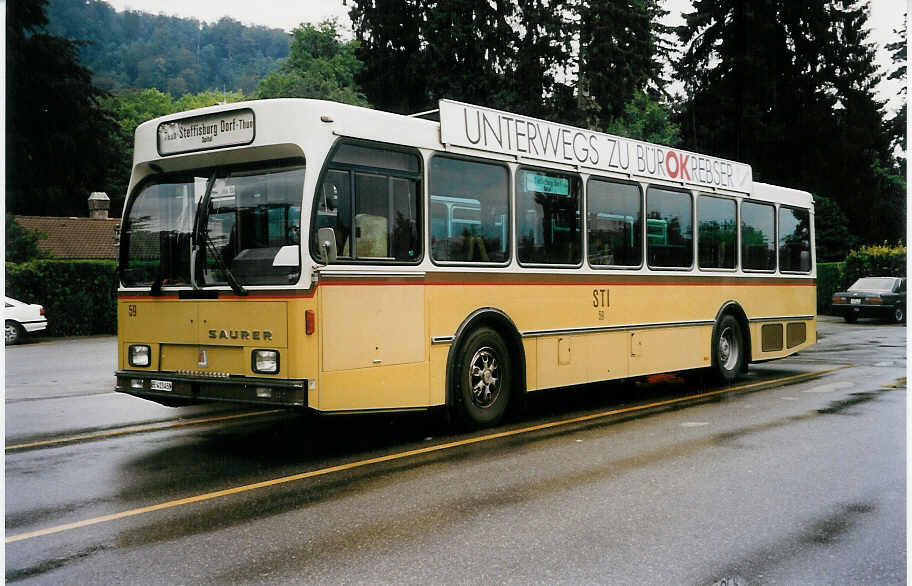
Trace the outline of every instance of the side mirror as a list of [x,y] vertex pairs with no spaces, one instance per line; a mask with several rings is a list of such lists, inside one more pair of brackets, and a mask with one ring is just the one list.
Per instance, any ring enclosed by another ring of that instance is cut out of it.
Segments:
[[330,264],[336,262],[337,254],[336,243],[336,239],[333,228],[328,227],[318,228],[317,239],[317,243],[320,257],[323,264]]

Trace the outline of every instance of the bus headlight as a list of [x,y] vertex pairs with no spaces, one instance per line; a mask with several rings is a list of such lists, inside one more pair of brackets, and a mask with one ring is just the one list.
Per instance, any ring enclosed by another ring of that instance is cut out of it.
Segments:
[[150,359],[151,355],[150,346],[146,345],[129,345],[129,365],[135,367],[148,367],[150,364]]
[[279,352],[276,350],[257,349],[252,351],[252,370],[257,373],[266,374],[274,374],[279,372]]

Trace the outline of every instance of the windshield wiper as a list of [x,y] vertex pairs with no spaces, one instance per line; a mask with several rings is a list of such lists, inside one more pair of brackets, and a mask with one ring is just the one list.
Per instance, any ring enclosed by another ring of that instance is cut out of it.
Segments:
[[195,289],[199,289],[195,273],[201,237],[204,241],[207,249],[216,261],[226,278],[228,284],[236,295],[241,296],[247,295],[247,291],[240,283],[227,266],[222,255],[211,240],[208,228],[208,215],[212,192],[216,178],[216,170],[213,171],[207,182],[206,189],[203,197],[198,204],[193,233],[194,244],[191,261],[192,283]]
[[221,253],[214,244],[209,235],[208,227],[205,230],[205,240],[207,248],[216,261],[219,267],[223,272],[229,285],[234,293],[239,296],[246,296],[248,292],[239,282],[227,266]]

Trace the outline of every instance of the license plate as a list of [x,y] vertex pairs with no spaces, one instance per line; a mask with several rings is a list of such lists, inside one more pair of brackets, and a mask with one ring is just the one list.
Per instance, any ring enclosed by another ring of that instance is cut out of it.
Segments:
[[862,300],[857,298],[855,299],[851,299],[850,302],[853,305],[860,305]]
[[173,383],[170,381],[150,380],[150,390],[165,391],[171,392],[173,388]]

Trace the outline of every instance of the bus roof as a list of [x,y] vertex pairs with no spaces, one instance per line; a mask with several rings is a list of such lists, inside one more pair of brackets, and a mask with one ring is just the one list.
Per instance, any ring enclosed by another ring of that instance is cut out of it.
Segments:
[[765,200],[808,209],[813,209],[814,204],[812,195],[808,192],[754,181],[751,195],[751,199]]

